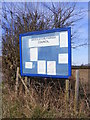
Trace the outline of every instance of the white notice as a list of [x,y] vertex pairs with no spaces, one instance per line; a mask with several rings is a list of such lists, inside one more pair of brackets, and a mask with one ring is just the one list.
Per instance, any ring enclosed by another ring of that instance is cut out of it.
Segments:
[[47,74],[50,75],[56,75],[56,61],[47,61]]
[[46,61],[42,60],[44,61],[39,60],[37,63],[37,68],[38,72],[37,70],[38,74],[46,74]]
[[32,47],[39,47],[52,46],[58,46],[59,44],[59,35],[55,35],[57,36],[48,36],[44,37],[30,38],[29,41],[29,45],[30,49]]
[[68,31],[63,31],[65,32],[60,32],[60,47],[68,47]]
[[58,63],[61,64],[68,64],[68,54],[64,53],[66,54],[59,54],[58,57]]
[[25,68],[30,69],[32,69],[32,62],[25,62]]
[[38,59],[38,48],[30,48],[30,61],[37,61]]

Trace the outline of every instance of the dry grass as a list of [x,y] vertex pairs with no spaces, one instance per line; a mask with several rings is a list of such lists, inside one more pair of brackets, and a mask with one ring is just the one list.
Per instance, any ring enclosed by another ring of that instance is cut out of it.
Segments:
[[18,95],[16,98],[14,90],[10,90],[9,86],[5,84],[3,87],[3,117],[14,118],[34,118],[56,118],[60,117],[65,118],[69,117],[71,118],[75,117],[75,118],[79,117],[87,118],[85,117],[90,117],[89,105],[88,101],[85,95],[81,98],[80,96],[79,101],[78,111],[76,112],[75,113],[74,106],[74,89],[70,90],[70,98],[69,103],[66,103],[65,94],[65,89],[61,87],[61,85],[59,81],[57,81],[57,85],[54,81],[48,82],[50,83],[45,82],[41,83],[34,80],[33,81],[30,85],[29,89],[29,93],[26,95],[25,95],[23,86],[20,84]]

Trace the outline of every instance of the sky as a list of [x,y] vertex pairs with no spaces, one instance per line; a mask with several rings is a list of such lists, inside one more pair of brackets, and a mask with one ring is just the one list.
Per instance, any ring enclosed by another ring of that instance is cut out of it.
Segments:
[[[72,49],[72,64],[77,65],[83,64],[87,64],[88,62],[88,46],[82,46],[84,47],[79,47],[75,49]],[[83,40],[84,41],[85,39],[85,42],[88,42],[88,12],[85,12],[85,16],[84,17],[81,21],[76,24],[76,26],[74,26],[74,29],[76,29],[79,35],[76,39],[79,40]],[[82,8],[87,11],[88,11],[88,3],[87,2],[85,3],[79,3],[77,4],[77,8],[80,8],[78,9]]]
[[[82,8],[86,11],[87,11],[87,12],[84,13],[84,15],[83,19],[79,22],[77,22],[75,26],[72,28],[72,33],[74,29],[75,30],[76,30],[78,34],[76,35],[78,35],[76,39],[75,38],[76,44],[77,46],[78,41],[82,41],[88,42],[88,7],[88,3],[86,2],[82,3],[84,2],[79,3],[78,1],[77,5],[77,9],[76,12]],[[88,46],[82,46],[84,47],[79,47],[75,49],[72,49],[72,64],[75,65],[88,64]],[[1,54],[1,38],[0,40],[0,56]],[[1,27],[0,29],[0,37],[1,35]],[[79,42],[81,43],[83,42]]]

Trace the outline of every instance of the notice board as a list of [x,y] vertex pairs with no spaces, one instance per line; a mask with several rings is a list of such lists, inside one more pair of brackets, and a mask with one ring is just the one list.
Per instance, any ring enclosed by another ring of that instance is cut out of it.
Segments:
[[41,31],[30,32],[22,34],[19,35],[20,45],[20,68],[21,76],[37,76],[44,77],[61,78],[69,78],[71,75],[71,28],[69,27],[67,28],[61,28],[49,30],[45,30]]

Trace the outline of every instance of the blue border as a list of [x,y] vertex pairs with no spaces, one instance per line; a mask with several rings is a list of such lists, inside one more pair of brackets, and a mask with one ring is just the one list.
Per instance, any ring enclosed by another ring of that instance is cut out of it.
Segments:
[[[19,40],[20,54],[20,70],[21,76],[30,76],[37,77],[35,76],[40,77],[42,77],[49,78],[47,77],[52,78],[63,78],[68,79],[71,75],[71,27],[67,27],[69,28],[59,28],[50,30],[46,30],[38,31],[30,32],[22,34],[19,35]],[[36,35],[50,33],[57,32],[61,32],[62,31],[68,31],[68,76],[54,75],[50,75],[36,74],[24,74],[22,70],[22,37],[25,36]]]

